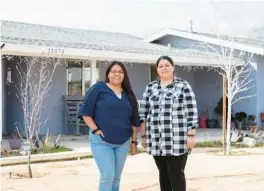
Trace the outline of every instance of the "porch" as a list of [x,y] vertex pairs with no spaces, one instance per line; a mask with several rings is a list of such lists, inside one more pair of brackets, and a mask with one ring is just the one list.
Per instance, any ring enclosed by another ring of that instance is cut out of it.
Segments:
[[[110,61],[75,59],[67,59],[65,60],[61,60],[61,64],[57,68],[52,80],[52,87],[45,103],[46,107],[43,112],[44,115],[49,114],[49,118],[45,128],[41,129],[41,134],[44,134],[47,128],[50,130],[53,135],[62,134],[88,134],[87,128],[83,121],[77,120],[77,113],[85,95],[90,86],[98,81],[104,81],[106,69]],[[188,81],[192,87],[196,96],[199,115],[208,107],[215,107],[222,95],[222,77],[212,70],[209,72],[207,66],[202,67],[198,70],[194,70],[188,71],[184,65],[179,66],[176,61],[175,75]],[[17,87],[19,84],[18,74],[16,68],[19,63],[20,56],[13,56],[10,60],[6,58],[2,59],[5,83],[4,86],[4,122],[3,135],[11,135],[15,130],[15,123],[23,124],[23,114],[19,100],[17,96]],[[137,98],[140,102],[141,98],[147,84],[157,78],[156,70],[154,64],[147,63],[125,62],[125,63],[131,83]],[[217,118],[216,114],[213,118]]]
[[[99,81],[104,81],[106,69],[110,61],[89,60],[79,59],[62,59],[60,65],[57,67],[52,79],[52,86],[48,96],[46,97],[45,102],[46,107],[43,111],[43,116],[47,116],[49,117],[44,128],[42,128],[40,134],[44,134],[48,128],[51,131],[52,135],[65,134],[87,134],[87,128],[83,122],[77,119],[77,112],[87,90],[95,83]],[[5,136],[11,136],[16,130],[16,123],[23,127],[23,114],[22,105],[18,97],[18,89],[20,84],[17,68],[20,65],[23,69],[27,63],[21,63],[20,56],[12,56],[12,59],[7,59],[10,57],[2,57],[2,69],[4,82],[3,85],[3,129],[2,134]],[[139,99],[144,90],[146,85],[150,81],[149,72],[149,64],[145,63],[125,62],[125,63],[131,83],[135,87],[134,92]],[[44,117],[43,120],[47,120]]]

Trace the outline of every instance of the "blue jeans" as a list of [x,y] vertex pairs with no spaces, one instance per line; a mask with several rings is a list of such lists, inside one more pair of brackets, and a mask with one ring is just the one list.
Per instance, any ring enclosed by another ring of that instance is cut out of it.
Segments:
[[121,176],[125,162],[127,156],[129,151],[130,140],[121,145],[117,145],[108,143],[102,140],[100,136],[95,134],[92,134],[90,130],[89,135],[89,137],[91,148],[92,153],[100,172],[100,176],[99,191],[119,191],[120,183]]

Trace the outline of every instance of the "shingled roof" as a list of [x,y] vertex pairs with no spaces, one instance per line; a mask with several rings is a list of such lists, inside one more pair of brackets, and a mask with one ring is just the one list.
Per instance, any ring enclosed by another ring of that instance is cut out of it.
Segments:
[[259,38],[257,39],[249,38],[239,37],[235,37],[231,36],[231,37],[227,35],[220,35],[218,36],[214,34],[204,33],[195,32],[193,33],[201,36],[209,37],[217,39],[218,38],[222,40],[230,40],[228,39],[233,38],[233,41],[236,42],[249,45],[257,47],[262,48],[264,47],[264,39]]
[[6,21],[1,21],[1,42],[24,45],[33,45],[51,47],[59,47],[79,49],[84,49],[104,51],[120,52],[129,53],[133,53],[151,55],[159,56],[161,55],[176,56],[191,57],[208,58],[212,58],[212,55],[208,55],[208,53],[203,52],[199,52],[196,50],[185,50],[167,47],[166,46],[149,43],[138,37],[122,33],[109,32],[89,30],[66,28],[25,23],[20,22]]

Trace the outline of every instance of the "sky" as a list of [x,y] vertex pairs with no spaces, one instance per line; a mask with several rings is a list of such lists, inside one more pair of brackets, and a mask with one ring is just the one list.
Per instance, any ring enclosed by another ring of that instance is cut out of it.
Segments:
[[141,37],[147,37],[165,28],[173,28],[183,30],[189,30],[191,19],[193,23],[193,30],[197,32],[205,32],[214,33],[217,31],[222,34],[229,34],[246,37],[253,35],[252,31],[259,28],[264,28],[264,1],[214,1],[194,0],[196,1],[164,0],[42,0],[1,0],[0,7],[0,19],[6,20],[26,22],[31,23],[66,27],[126,33]]

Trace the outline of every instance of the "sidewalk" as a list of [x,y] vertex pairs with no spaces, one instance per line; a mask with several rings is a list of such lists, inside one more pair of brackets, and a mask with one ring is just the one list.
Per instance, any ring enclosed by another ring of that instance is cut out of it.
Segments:
[[[263,191],[264,183],[264,165],[262,165],[264,160],[264,148],[256,149],[242,149],[251,153],[240,156],[220,156],[213,153],[192,153],[188,159],[186,169],[186,175],[188,191]],[[97,190],[99,178],[99,173],[94,160],[88,159],[80,160],[57,162],[37,164],[32,165],[34,176],[39,175],[39,178],[28,179],[21,177],[17,177],[15,173],[27,173],[27,165],[21,165],[2,167],[2,183],[2,190],[12,190],[23,191],[32,190],[47,191],[45,190],[54,191],[61,190],[66,191],[70,191],[74,190],[79,191],[93,191]],[[152,157],[143,153],[135,156],[128,156],[121,180],[121,191],[159,191],[158,171]],[[10,172],[13,173],[12,178],[8,177]]]
[[[88,139],[88,135],[76,136],[72,135],[68,136],[62,135],[61,138],[61,144],[76,151],[81,151],[90,152],[90,148]],[[222,138],[222,130],[220,129],[197,129],[196,138],[196,142],[213,141],[221,140]],[[140,147],[140,134],[138,138],[139,144],[138,146]]]
[[[91,157],[92,155],[88,139],[88,135],[79,136],[69,135],[62,135],[61,138],[61,145],[72,149],[73,151],[69,152],[65,152],[48,154],[38,154],[32,155],[32,162],[44,162],[48,161],[65,160],[70,160],[74,159]],[[220,140],[222,139],[221,130],[222,129],[197,129],[196,138],[196,142],[213,141]],[[17,156],[13,157],[9,157],[1,158],[1,166],[19,164],[23,164],[27,162],[27,156]],[[140,138],[138,138],[139,142],[139,146],[138,144],[139,149],[141,149]],[[199,152],[206,149],[197,149]],[[7,144],[7,140],[6,139],[3,143]],[[193,152],[195,152],[195,148]]]

